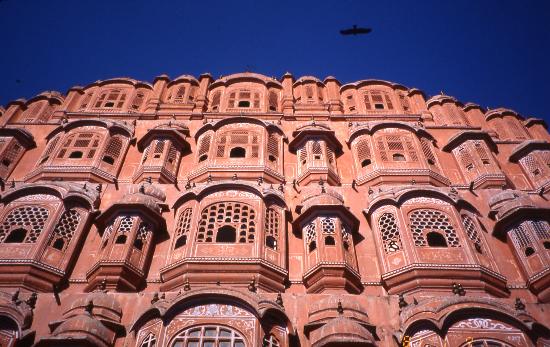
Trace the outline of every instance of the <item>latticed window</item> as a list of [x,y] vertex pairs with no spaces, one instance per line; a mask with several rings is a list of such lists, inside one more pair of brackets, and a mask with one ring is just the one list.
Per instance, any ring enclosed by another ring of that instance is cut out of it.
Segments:
[[276,92],[270,90],[268,99],[269,105],[269,110],[272,111],[277,111],[278,107],[278,96]]
[[229,97],[228,104],[229,108],[260,108],[260,92],[253,92],[249,90],[241,90],[237,92],[235,91],[231,92]]
[[177,335],[174,339],[174,341],[171,346],[174,347],[213,347],[217,346],[222,347],[245,347],[244,338],[236,331],[228,327],[212,325],[208,325],[204,326],[193,327],[185,330]]
[[477,229],[478,229],[474,221],[469,216],[464,215],[462,218],[464,228],[468,237],[474,244],[477,250],[481,252],[482,249],[481,244],[481,240],[478,233]]
[[205,134],[205,135],[201,137],[199,146],[198,147],[198,154],[199,162],[202,161],[206,160],[208,157],[211,141],[212,137],[211,134]]
[[326,217],[325,217],[321,219],[321,231],[324,237],[324,238],[325,245],[332,246],[336,245],[335,244],[335,240],[334,236],[336,231],[336,218]]
[[421,140],[421,147],[424,155],[429,165],[434,165],[436,164],[436,160],[435,155],[432,149],[431,145],[427,139],[423,138]]
[[265,236],[265,242],[266,246],[277,251],[278,247],[279,234],[280,222],[280,216],[279,212],[272,208],[268,208],[266,212],[265,225],[264,224]]
[[382,161],[411,161],[415,162],[419,160],[412,140],[409,135],[386,135],[388,136],[379,137],[377,140],[377,147],[379,151]]
[[358,110],[356,110],[356,105],[354,97],[352,93],[348,94],[344,97],[344,102],[346,106],[346,108],[349,112],[354,113]]
[[469,151],[467,147],[463,145],[462,145],[458,147],[457,151],[459,160],[462,167],[469,171],[473,169],[475,167],[474,160]]
[[486,165],[490,164],[490,156],[488,152],[485,147],[484,143],[480,141],[476,141],[475,143],[474,141],[474,147],[480,159],[484,165]]
[[119,223],[118,228],[116,232],[116,236],[115,243],[118,244],[125,244],[127,240],[128,236],[128,235],[132,230],[135,221],[135,217],[133,216],[123,216],[119,218]]
[[40,165],[44,163],[50,158],[50,156],[54,150],[60,138],[60,136],[57,136],[49,142],[39,162],[39,166]]
[[370,165],[372,163],[370,147],[368,140],[369,139],[363,138],[359,140],[358,141],[355,147],[357,155],[357,159],[360,166],[362,167],[366,167]]
[[539,240],[544,241],[550,241],[550,226],[548,222],[543,220],[535,220],[530,222],[532,228],[535,232],[535,234]]
[[390,95],[386,92],[381,91],[377,90],[374,90],[363,93],[363,98],[365,105],[366,110],[393,110],[393,104]]
[[[93,133],[85,132],[70,135],[65,139],[60,149],[57,153],[56,158],[61,159],[61,158],[68,159],[92,159],[96,154],[102,139],[100,135]],[[49,146],[46,153],[50,150]],[[44,162],[45,158],[41,161]]]
[[212,101],[211,110],[213,111],[217,111],[219,108],[221,100],[221,93],[220,91],[216,91],[213,95],[212,97]]
[[313,141],[312,144],[311,148],[312,148],[313,159],[316,160],[321,160],[323,157],[323,153],[321,143],[318,141]]
[[49,211],[44,207],[33,205],[15,208],[6,215],[0,227],[0,242],[7,243],[35,243],[44,228],[49,216]]
[[519,160],[520,163],[530,176],[534,178],[540,178],[543,172],[543,169],[539,161],[534,152],[532,152],[527,155]]
[[392,253],[398,251],[402,249],[402,245],[398,226],[397,224],[395,214],[387,212],[383,213],[379,220],[379,228],[382,238],[385,253]]
[[21,121],[24,122],[28,123],[33,122],[38,115],[42,107],[42,103],[38,102],[36,103],[35,103],[24,112],[21,118]]
[[242,130],[235,130],[222,133],[218,138],[216,156],[221,158],[227,156],[231,158],[259,158],[259,152],[260,136],[257,132]]
[[262,347],[279,347],[280,345],[278,340],[272,335],[267,335],[269,336],[265,336],[263,340],[263,344]]
[[138,91],[136,95],[132,101],[131,108],[133,110],[139,110],[143,104],[145,99],[145,93],[141,91]]
[[19,145],[20,144],[13,140],[9,142],[9,143],[3,151],[0,160],[0,172],[4,177],[19,158],[23,149],[23,147]]
[[220,202],[207,207],[202,211],[197,236],[197,242],[201,242],[254,243],[257,222],[255,210],[247,204],[235,202]]
[[138,250],[142,250],[145,244],[146,245],[148,241],[149,240],[150,240],[152,234],[152,230],[149,224],[144,222],[141,222],[139,226],[133,246]]
[[183,103],[185,102],[185,98],[184,100],[186,90],[185,86],[179,86],[176,91],[174,95],[172,97],[172,101],[175,103]]
[[99,108],[122,108],[124,104],[126,97],[126,93],[118,89],[112,89],[114,90],[104,91],[97,100],[94,107]]
[[106,163],[112,165],[116,162],[120,155],[123,145],[122,135],[113,135],[109,140],[105,148],[104,154],[102,160]]
[[176,241],[174,245],[174,249],[176,249],[185,246],[187,243],[191,227],[192,210],[191,208],[187,208],[180,213],[177,224],[176,228],[175,237]]
[[528,257],[534,254],[535,252],[533,245],[533,241],[532,237],[529,232],[525,230],[524,225],[520,224],[511,229],[508,234],[514,245],[516,249],[520,252],[525,256]]
[[145,337],[142,342],[140,346],[141,347],[155,347],[156,345],[157,340],[155,336],[151,333]]
[[278,161],[279,155],[279,148],[280,136],[277,134],[271,133],[268,138],[267,145],[267,150],[268,158],[269,162],[275,163]]
[[522,125],[518,124],[518,120],[514,118],[507,117],[506,124],[508,128],[516,139],[526,139],[528,138],[525,130]]
[[55,109],[52,105],[48,104],[46,104],[46,105],[42,111],[39,115],[36,120],[36,122],[41,123],[47,122],[49,120]]
[[92,97],[92,92],[87,92],[84,96],[80,104],[79,109],[82,110],[86,109],[89,104]]
[[404,112],[406,113],[410,113],[411,109],[410,107],[409,98],[402,92],[398,93],[399,99],[400,102]]
[[305,236],[306,245],[307,245],[310,252],[316,249],[316,237],[317,239],[315,221],[312,221],[304,227],[303,232]]
[[54,229],[49,242],[49,246],[50,246],[61,251],[65,251],[78,228],[81,219],[81,215],[78,210],[74,209],[69,209],[64,211],[62,215]]
[[448,216],[440,211],[428,209],[414,210],[409,216],[410,222],[410,228],[413,235],[415,246],[445,247],[460,247],[459,240],[454,227],[452,225]]

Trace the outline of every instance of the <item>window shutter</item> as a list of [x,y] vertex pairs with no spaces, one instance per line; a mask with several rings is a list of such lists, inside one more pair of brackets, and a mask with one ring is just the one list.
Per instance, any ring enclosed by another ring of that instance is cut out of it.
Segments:
[[370,110],[372,109],[372,105],[371,105],[369,93],[364,93],[363,96],[364,101],[366,109],[366,110]]
[[228,106],[229,108],[233,108],[235,107],[235,103],[236,93],[234,92],[232,92],[229,97]]
[[435,156],[433,152],[430,144],[429,141],[422,137],[421,142],[421,146],[423,153],[427,160],[430,165],[434,165],[436,162]]
[[175,94],[173,102],[176,103],[183,103],[186,89],[185,86],[179,86]]
[[[221,98],[221,93],[220,91],[216,91],[213,95],[212,100],[212,109],[215,109],[219,107]],[[232,107],[231,105],[230,107]]]
[[474,162],[472,157],[470,154],[468,149],[463,145],[459,147],[458,148],[457,152],[458,152],[459,159],[463,168],[470,170],[474,168]]
[[378,139],[377,141],[377,145],[382,161],[388,161],[388,156],[386,151],[385,144],[383,139]]
[[209,150],[210,148],[211,138],[212,138],[210,134],[206,134],[205,136],[204,134],[200,142],[198,153],[199,158],[203,156],[204,155],[208,155]]
[[390,95],[388,93],[384,93],[386,104],[386,105],[389,110],[393,110],[393,106]]

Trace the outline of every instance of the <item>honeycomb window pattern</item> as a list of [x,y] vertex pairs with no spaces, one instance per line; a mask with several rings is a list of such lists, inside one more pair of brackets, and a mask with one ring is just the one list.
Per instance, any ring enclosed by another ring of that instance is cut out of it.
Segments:
[[336,219],[334,218],[326,217],[321,219],[321,229],[323,234],[332,235],[330,234],[335,234],[336,226]]
[[426,235],[430,232],[436,232],[442,234],[445,238],[447,245],[451,247],[461,247],[455,230],[446,214],[436,210],[424,209],[413,211],[410,215],[410,226],[413,236],[415,246],[423,247],[427,246]]
[[265,234],[267,235],[274,236],[278,240],[280,223],[279,221],[280,217],[278,212],[272,208],[268,208],[267,210],[265,222]]
[[26,233],[23,243],[35,243],[37,240],[45,225],[49,215],[49,211],[45,208],[38,206],[26,206],[13,209],[4,219],[3,223],[0,226],[0,242],[4,242],[12,230],[20,229],[24,229]]
[[305,226],[304,231],[306,243],[309,245],[310,243],[315,241],[316,239],[316,229],[315,222],[312,222]]
[[80,213],[75,209],[70,209],[65,211],[64,211],[59,221],[55,227],[52,236],[50,240],[49,245],[61,251],[65,251],[72,239],[75,233],[78,228],[81,218]]
[[481,247],[481,240],[477,231],[477,228],[474,222],[471,218],[467,216],[463,216],[463,223],[466,233],[468,237],[477,247]]
[[121,218],[119,226],[117,232],[121,234],[128,233],[132,230],[133,225],[134,221],[134,217],[130,216],[123,216]]
[[381,233],[383,245],[385,253],[391,253],[396,252],[402,249],[402,245],[401,241],[398,227],[396,221],[395,214],[387,212],[383,214],[379,219],[379,229]]
[[218,230],[225,226],[232,226],[236,231],[238,243],[254,243],[256,228],[256,212],[252,207],[244,203],[232,202],[220,202],[207,207],[202,211],[197,236],[197,242],[215,242]]
[[543,241],[550,240],[550,226],[548,222],[543,220],[533,220],[535,221],[530,221],[531,226],[535,233],[538,239]]

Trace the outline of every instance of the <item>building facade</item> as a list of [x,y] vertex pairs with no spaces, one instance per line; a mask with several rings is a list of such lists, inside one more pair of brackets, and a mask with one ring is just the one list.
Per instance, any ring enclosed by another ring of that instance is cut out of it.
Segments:
[[363,80],[342,85],[336,78],[294,77],[288,73],[277,79],[254,73],[241,73],[213,79],[210,75],[156,78],[151,84],[123,77],[71,88],[65,95],[47,91],[29,100],[16,100],[0,109],[0,346],[232,347],[281,346],[550,346],[550,136],[543,121],[503,108],[489,110],[442,94],[429,98],[420,90],[381,80]]

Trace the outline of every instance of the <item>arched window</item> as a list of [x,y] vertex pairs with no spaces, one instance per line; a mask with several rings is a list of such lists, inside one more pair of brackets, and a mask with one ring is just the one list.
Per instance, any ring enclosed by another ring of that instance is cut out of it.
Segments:
[[88,104],[89,104],[92,97],[93,92],[87,92],[82,99],[81,104],[80,102],[79,110],[83,110],[87,108]]
[[[217,235],[221,230],[225,235],[229,235],[229,229],[221,229],[227,226],[232,227],[235,231],[236,239],[231,242],[246,243],[253,243],[256,230],[256,212],[252,207],[244,203],[230,202],[220,202],[207,207],[202,211],[197,234],[197,242],[229,242],[227,241],[220,241]],[[226,240],[225,236],[220,239]]]
[[228,108],[260,108],[260,92],[252,92],[249,90],[241,90],[237,92],[234,91],[230,93],[228,104]]
[[180,215],[178,221],[175,234],[175,238],[176,240],[174,245],[174,249],[177,249],[186,245],[191,226],[192,208],[186,208]]
[[[433,244],[437,247],[460,247],[459,239],[453,226],[448,216],[441,211],[428,209],[414,210],[409,216],[410,224],[410,228],[413,235],[415,246],[430,246],[430,237]],[[439,246],[443,244],[439,238],[440,235],[445,242],[445,246]],[[425,241],[428,237],[428,242]]]
[[428,245],[428,246],[433,247],[447,247],[447,243],[444,236],[439,233],[440,232],[431,231],[426,234],[426,237]]
[[378,223],[382,238],[385,253],[392,253],[401,250],[402,246],[399,231],[397,224],[395,214],[387,212],[382,214],[380,218]]
[[141,91],[138,91],[132,101],[131,108],[133,110],[139,110],[144,102],[145,98],[145,93]]
[[39,161],[39,165],[41,165],[47,161],[50,157],[50,156],[55,149],[56,146],[60,138],[60,136],[57,136],[49,142],[40,160]]
[[0,242],[35,243],[44,228],[49,216],[49,211],[44,207],[33,205],[28,205],[30,206],[19,207],[12,210],[5,216],[0,228]]
[[125,244],[127,240],[128,235],[132,230],[135,219],[133,216],[124,216],[120,218],[120,223],[118,227],[117,232],[115,239],[115,244]]
[[223,243],[235,243],[236,239],[236,229],[232,226],[228,225],[224,225],[217,230],[216,237],[216,241],[214,242]]
[[65,251],[72,239],[75,233],[78,228],[81,218],[80,213],[75,209],[69,209],[64,211],[54,229],[49,242],[49,246],[50,246],[61,251]]
[[246,151],[244,148],[240,147],[235,147],[230,150],[230,158],[245,158],[246,156]]
[[431,145],[427,139],[423,138],[421,140],[421,147],[424,155],[429,165],[434,165],[436,164],[436,160],[435,155],[432,149]]
[[245,340],[238,332],[228,327],[216,325],[206,325],[202,326],[198,326],[186,329],[177,335],[173,340],[171,347],[212,347],[216,346],[231,347],[245,347]]

